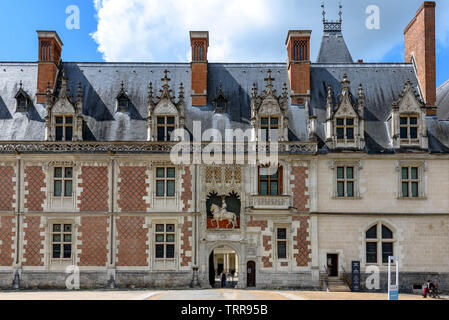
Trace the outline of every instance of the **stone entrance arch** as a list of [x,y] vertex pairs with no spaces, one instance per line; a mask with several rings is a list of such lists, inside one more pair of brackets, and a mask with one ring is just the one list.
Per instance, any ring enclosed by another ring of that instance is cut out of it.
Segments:
[[212,254],[217,251],[220,252],[220,249],[226,251],[225,249],[232,250],[235,254],[235,258],[237,261],[237,275],[234,280],[238,281],[236,288],[246,288],[246,281],[245,270],[246,272],[245,262],[243,259],[241,252],[240,244],[236,244],[231,242],[223,241],[225,242],[218,242],[211,244],[208,248],[207,262],[208,280],[212,277],[211,273],[214,269],[214,266],[210,264],[214,263],[214,259],[212,259]]

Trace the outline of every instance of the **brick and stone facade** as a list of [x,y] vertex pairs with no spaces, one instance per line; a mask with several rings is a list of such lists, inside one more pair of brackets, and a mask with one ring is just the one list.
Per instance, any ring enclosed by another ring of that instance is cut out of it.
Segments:
[[[79,267],[82,288],[178,288],[193,287],[210,288],[221,269],[233,274],[236,287],[325,289],[330,270],[342,278],[349,275],[352,261],[360,261],[363,281],[372,267],[380,268],[382,291],[386,286],[386,266],[382,259],[384,243],[392,244],[392,254],[400,259],[401,291],[410,291],[412,285],[434,278],[446,291],[449,287],[449,173],[448,104],[435,106],[434,3],[426,1],[405,31],[406,64],[383,64],[353,63],[341,31],[342,21],[324,22],[323,40],[318,62],[311,62],[311,30],[293,30],[288,33],[286,45],[287,63],[241,64],[208,63],[209,33],[200,31],[191,32],[192,62],[182,64],[127,64],[60,62],[62,42],[55,32],[39,31],[39,61],[35,63],[1,63],[0,100],[12,116],[0,131],[0,288],[64,288],[68,269]],[[262,138],[258,131],[269,126],[269,138],[275,138],[279,130],[277,157],[262,156],[266,146],[259,143],[256,148],[261,159],[250,161],[250,147],[240,150],[229,142],[241,137],[255,143]],[[386,128],[391,119],[400,119],[402,110],[408,115],[419,117],[419,144],[400,138],[400,125]],[[183,142],[179,145],[192,147],[187,152],[195,161],[176,161],[171,153],[179,143],[167,136],[173,129],[186,129],[185,138],[201,133],[205,142]],[[12,87],[26,91],[44,121],[29,119],[30,113],[16,111],[17,103]],[[56,117],[72,116],[74,135],[73,141],[54,141]],[[196,151],[207,150],[211,141],[222,150],[212,152],[218,159],[226,149],[235,152],[233,162],[224,164],[215,159],[209,163]],[[415,198],[404,195],[403,170],[409,168],[417,178],[419,192]],[[378,261],[368,263],[366,248],[369,241],[377,243]],[[343,114],[355,139],[339,137]],[[378,239],[367,239],[366,232],[375,225]],[[255,283],[248,283],[248,268],[255,268]],[[382,239],[382,227],[391,231],[391,238]],[[125,97],[128,108],[120,105],[118,97]],[[235,129],[235,137],[229,137],[225,129]],[[228,141],[220,145],[219,136]]]

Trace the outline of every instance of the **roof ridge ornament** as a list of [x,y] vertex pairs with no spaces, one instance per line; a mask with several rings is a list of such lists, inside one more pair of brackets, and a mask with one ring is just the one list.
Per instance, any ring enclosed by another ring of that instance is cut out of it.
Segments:
[[324,1],[323,1],[321,6],[323,10],[322,12],[323,18],[324,32],[341,32],[342,30],[342,7],[343,9],[341,2],[339,2],[339,10],[338,14],[339,16],[339,20],[337,21],[327,20],[326,17],[325,5]]
[[165,69],[164,72],[164,76],[161,80],[163,83],[162,88],[160,91],[161,95],[159,98],[159,100],[166,98],[172,101],[173,101],[172,92],[171,88],[170,90],[170,86],[169,81],[170,83],[171,79],[167,77],[170,72],[169,70]]

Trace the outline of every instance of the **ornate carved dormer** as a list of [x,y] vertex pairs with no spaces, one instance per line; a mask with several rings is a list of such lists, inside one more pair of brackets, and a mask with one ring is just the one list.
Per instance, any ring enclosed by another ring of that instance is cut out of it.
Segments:
[[27,112],[28,108],[32,103],[32,102],[27,92],[23,89],[23,85],[21,80],[20,82],[20,87],[16,95],[15,94],[16,106],[16,112]]
[[[169,70],[164,70],[164,76],[161,80],[163,84],[160,92],[160,96],[154,96],[152,83],[149,84],[149,90],[148,97],[149,105],[147,122],[148,120],[148,141],[171,141],[171,134],[174,130],[184,128],[185,120],[184,89],[182,82],[179,88],[178,100],[177,103],[169,84],[171,80],[168,77]],[[179,138],[174,140],[180,140]]]
[[408,80],[405,84],[403,90],[399,95],[399,99],[392,104],[392,144],[394,149],[398,149],[402,147],[415,147],[423,149],[428,149],[428,141],[426,119],[426,107],[424,102],[413,88],[412,83]]
[[117,112],[124,112],[128,111],[131,101],[124,87],[124,84],[122,80],[121,85],[121,89],[116,98],[116,108]]
[[273,84],[274,79],[271,75],[272,71],[268,69],[268,75],[265,80],[266,84],[266,88],[261,96],[257,95],[258,89],[256,84],[253,85],[251,100],[251,123],[253,131],[253,140],[259,140],[288,141],[288,119],[287,114],[289,106],[288,93],[287,85],[284,83],[283,91],[281,96],[277,96]]
[[213,100],[213,102],[215,105],[215,112],[218,113],[226,113],[227,109],[227,105],[229,101],[224,95],[222,87],[222,84],[220,83],[216,96]]
[[352,95],[350,89],[350,81],[345,73],[342,83],[342,91],[339,95],[339,101],[335,109],[334,107],[332,87],[329,83],[328,88],[326,106],[326,143],[330,149],[345,149],[345,148],[361,150],[365,149],[364,124],[364,96],[362,84],[359,87],[357,105],[352,103]]
[[82,114],[83,104],[83,99],[81,83],[78,83],[77,100],[75,103],[67,86],[68,77],[67,79],[65,70],[63,68],[61,78],[61,87],[56,93],[52,92],[49,83],[47,87],[46,100],[46,106],[47,114],[45,118],[45,127],[46,131],[45,136],[46,141],[82,141],[82,132],[83,118]]

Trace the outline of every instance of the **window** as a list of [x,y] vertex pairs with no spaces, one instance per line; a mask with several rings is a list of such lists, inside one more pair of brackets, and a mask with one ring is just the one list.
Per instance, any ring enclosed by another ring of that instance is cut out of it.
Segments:
[[70,259],[72,256],[72,224],[53,224],[52,229],[52,259]]
[[261,126],[262,134],[261,138],[265,141],[277,141],[278,139],[279,123],[279,118],[277,117],[261,117]]
[[[366,242],[366,263],[377,264],[379,260],[383,263],[388,263],[388,257],[394,255],[394,250],[393,250],[395,239],[394,241],[393,233],[390,229],[382,224],[380,223],[373,226],[367,231],[365,236]],[[380,252],[381,253],[381,257],[377,254]],[[381,236],[379,239],[379,235]]]
[[296,61],[301,61],[308,60],[308,42],[305,40],[297,40],[293,42],[293,60]]
[[156,196],[159,197],[174,197],[175,195],[175,168],[157,168],[156,171]]
[[156,241],[155,239],[156,246],[155,250],[156,254],[156,259],[174,259],[175,255],[175,224],[157,224],[156,227]]
[[278,228],[277,231],[277,255],[278,259],[287,259],[287,229],[285,228]]
[[401,170],[401,179],[402,193],[401,193],[403,198],[418,198],[419,196],[419,186],[420,182],[419,173],[419,168],[417,167],[402,167]]
[[277,168],[269,167],[259,167],[259,195],[266,196],[277,196],[282,195],[282,167]]
[[170,141],[172,132],[175,130],[175,117],[173,116],[158,116],[157,119],[157,141],[163,142],[164,141]]
[[72,197],[73,193],[73,167],[55,167],[54,170],[54,189],[53,191],[54,197]]
[[416,116],[401,116],[400,119],[400,135],[401,143],[407,143],[409,144],[418,143],[418,117]]
[[129,104],[129,100],[125,97],[123,96],[118,99],[118,111],[121,112],[126,112],[128,109]]
[[338,197],[354,197],[355,178],[354,173],[354,167],[346,166],[339,166],[341,167],[337,167],[337,193]]
[[73,133],[73,117],[71,116],[56,116],[55,119],[56,141],[72,141]]
[[337,138],[338,140],[342,140],[351,141],[355,139],[354,137],[355,127],[354,122],[354,118],[337,118],[336,121],[336,132]]

